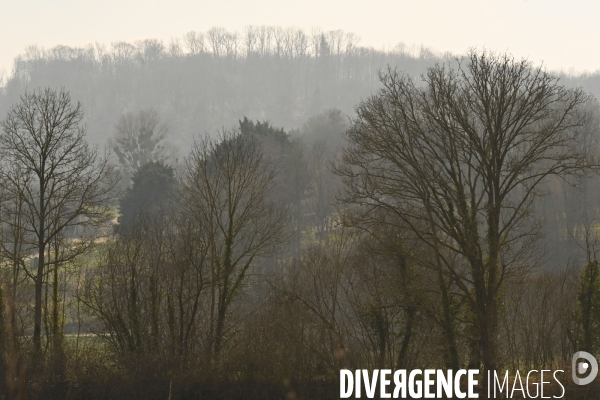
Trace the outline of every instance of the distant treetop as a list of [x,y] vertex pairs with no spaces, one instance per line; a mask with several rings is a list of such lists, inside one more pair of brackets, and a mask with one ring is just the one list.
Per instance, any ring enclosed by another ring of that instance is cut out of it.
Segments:
[[289,140],[289,135],[285,132],[283,128],[275,128],[267,121],[251,121],[245,115],[243,120],[239,120],[240,130],[243,135],[253,135],[257,138],[272,141],[283,147]]

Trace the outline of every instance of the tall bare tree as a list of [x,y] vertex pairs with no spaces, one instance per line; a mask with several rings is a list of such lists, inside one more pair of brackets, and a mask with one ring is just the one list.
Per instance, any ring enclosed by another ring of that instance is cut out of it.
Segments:
[[[1,189],[13,204],[19,205],[18,211],[22,214],[4,222],[23,237],[14,239],[24,241],[32,251],[37,252],[37,267],[26,272],[35,281],[35,299],[33,340],[36,353],[41,353],[42,301],[43,282],[50,266],[55,268],[82,253],[95,238],[96,228],[106,223],[110,219],[109,204],[116,181],[108,164],[108,158],[91,149],[85,140],[85,130],[82,125],[83,109],[80,103],[73,104],[67,91],[46,88],[35,92],[27,92],[21,97],[21,101],[10,109],[6,118],[0,124],[3,130],[0,136],[0,157],[2,165],[0,172]],[[60,250],[51,252],[50,248],[55,249],[58,242]]]
[[378,94],[360,104],[357,109],[358,116],[349,132],[350,147],[343,156],[344,164],[338,169],[349,189],[343,201],[364,206],[366,219],[377,208],[396,214],[434,252],[443,280],[453,280],[472,310],[474,330],[473,346],[478,353],[476,357],[486,370],[494,370],[499,364],[496,344],[499,307],[503,285],[508,275],[522,271],[532,265],[539,224],[530,217],[533,199],[541,194],[540,185],[550,176],[581,176],[598,166],[580,145],[580,130],[587,116],[581,111],[588,98],[581,90],[564,88],[554,77],[527,61],[518,61],[509,56],[472,51],[455,66],[437,66],[429,69],[421,86],[392,69],[381,75],[383,87]]
[[211,353],[217,358],[222,348],[224,339],[229,332],[227,317],[232,304],[242,290],[253,265],[259,258],[273,254],[279,244],[287,240],[286,227],[289,221],[288,209],[274,202],[270,196],[274,188],[275,171],[263,154],[257,141],[250,136],[232,132],[223,132],[217,140],[205,138],[195,145],[185,163],[182,189],[189,214],[204,230],[209,248],[209,257],[211,264],[211,320],[209,338],[211,342]]

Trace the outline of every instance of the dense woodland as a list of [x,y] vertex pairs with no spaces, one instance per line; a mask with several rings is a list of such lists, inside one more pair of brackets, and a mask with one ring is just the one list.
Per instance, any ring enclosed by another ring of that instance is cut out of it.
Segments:
[[0,253],[2,270],[0,314],[0,377],[1,398],[63,399],[338,398],[340,368],[556,369],[568,370],[574,350],[600,352],[600,265],[597,260],[599,203],[600,75],[561,75],[508,55],[473,50],[461,57],[399,47],[387,52],[361,47],[357,36],[339,31],[308,33],[294,28],[250,27],[240,34],[216,27],[206,32],[191,32],[166,44],[156,40],[76,48],[26,49],[0,87]]

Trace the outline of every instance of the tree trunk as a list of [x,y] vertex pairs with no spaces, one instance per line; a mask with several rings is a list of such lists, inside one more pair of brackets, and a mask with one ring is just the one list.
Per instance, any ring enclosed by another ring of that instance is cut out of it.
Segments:
[[410,305],[405,312],[406,315],[405,332],[397,359],[396,366],[397,369],[407,369],[407,358],[409,345],[412,337],[412,331],[416,312],[416,308]]
[[0,397],[5,398],[8,394],[8,380],[7,382],[8,374],[7,351],[8,335],[5,300],[4,291],[0,284]]
[[441,294],[444,330],[447,348],[446,362],[448,367],[455,371],[459,369],[459,363],[452,311],[450,307],[450,299],[443,273],[443,268],[438,241],[437,231],[433,216],[429,202],[429,198],[425,203],[430,225],[432,232],[432,237],[435,253],[438,278],[438,283]]
[[447,347],[446,361],[448,368],[455,371],[459,369],[459,362],[453,318],[452,311],[450,305],[450,299],[444,278],[441,270],[438,270],[438,280],[442,298],[444,331]]
[[41,239],[39,242],[38,262],[35,283],[35,294],[34,317],[34,331],[33,336],[34,352],[37,356],[33,359],[39,359],[39,355],[41,355],[41,338],[42,316],[42,302],[43,280],[43,273],[45,258],[45,251],[43,243]]
[[53,358],[54,375],[60,380],[64,379],[65,366],[65,362],[63,348],[63,341],[62,322],[59,313],[59,292],[58,287],[59,283],[58,272],[58,247],[55,247],[55,264],[53,269],[52,300],[52,318]]
[[38,261],[35,283],[34,327],[33,339],[34,349],[34,359],[39,360],[41,353],[41,337],[42,315],[42,301],[43,279],[43,275],[45,263],[45,225],[46,221],[44,192],[45,186],[45,180],[43,174],[39,176],[39,223],[37,240],[38,238]]
[[488,372],[489,370],[491,378],[498,365],[497,360],[495,336],[496,320],[496,302],[494,298],[486,307],[482,320],[482,324],[480,327],[480,349],[484,371],[483,370],[484,376],[483,382],[486,384],[483,388],[483,393],[487,393],[487,387],[491,386],[494,382],[487,382]]

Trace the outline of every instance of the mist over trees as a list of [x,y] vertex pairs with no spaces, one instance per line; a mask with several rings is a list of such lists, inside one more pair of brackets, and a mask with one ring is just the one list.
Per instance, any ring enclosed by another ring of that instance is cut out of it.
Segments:
[[378,71],[389,63],[417,75],[440,59],[424,48],[413,55],[400,46],[390,53],[362,47],[356,35],[340,31],[319,31],[307,32],[294,28],[252,26],[241,32],[229,32],[222,28],[213,28],[206,32],[191,32],[168,43],[150,39],[134,43],[116,42],[110,45],[94,44],[81,48],[62,46],[47,49],[31,46],[15,60],[13,73],[8,77],[0,97],[0,111],[4,112],[27,87],[65,87],[86,106],[88,141],[104,144],[112,132],[112,125],[125,113],[154,108],[170,129],[170,139],[183,148],[190,145],[195,135],[231,126],[244,115],[255,120],[269,120],[272,124],[290,129],[301,127],[307,118],[329,108],[337,108],[350,115],[358,99],[367,96],[378,86]]
[[153,40],[76,48],[27,48],[0,89],[0,302],[0,378],[0,398],[167,398],[338,398],[339,369],[472,368],[484,372],[497,369],[565,369],[575,350],[600,351],[600,272],[598,256],[600,107],[594,96],[597,75],[555,76],[543,68],[505,54],[473,50],[458,58],[398,47],[387,52],[361,47],[358,37],[346,32],[251,26],[238,33],[217,27],[164,42]]

